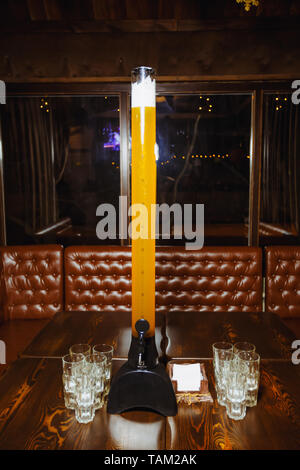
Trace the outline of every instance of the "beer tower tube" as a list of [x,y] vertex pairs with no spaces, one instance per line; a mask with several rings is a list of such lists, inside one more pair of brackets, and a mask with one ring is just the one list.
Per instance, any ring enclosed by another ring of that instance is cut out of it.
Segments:
[[151,206],[155,208],[156,198],[156,167],[155,152],[156,130],[155,84],[154,71],[151,67],[138,67],[132,71],[132,98],[131,102],[132,122],[132,199],[131,203],[132,211],[131,233],[132,241],[132,337],[127,361],[118,371],[113,378],[108,398],[107,411],[112,414],[119,413],[132,409],[149,409],[165,416],[174,416],[177,412],[176,398],[171,381],[162,363],[159,363],[155,339],[155,212]]
[[155,211],[151,211],[151,205],[156,205],[156,166],[155,153],[156,131],[156,97],[155,74],[153,69],[148,67],[138,67],[132,71],[131,119],[132,127],[131,131],[132,135],[132,199],[131,204],[137,218],[135,223],[132,219],[132,334],[137,337],[135,325],[139,319],[146,319],[150,326],[146,336],[154,336],[155,330]]

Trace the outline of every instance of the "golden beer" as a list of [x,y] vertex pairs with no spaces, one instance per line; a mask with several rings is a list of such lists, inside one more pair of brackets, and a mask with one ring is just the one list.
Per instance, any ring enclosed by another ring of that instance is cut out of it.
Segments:
[[[148,320],[150,328],[146,336],[154,336],[155,332],[155,240],[154,235],[151,230],[151,205],[156,203],[156,167],[155,152],[156,130],[156,111],[155,106],[141,106],[132,108],[132,205],[141,204],[147,209],[147,214],[143,211],[139,214],[141,223],[137,226],[136,237],[132,233],[132,334],[137,337],[135,326],[136,321],[142,318]],[[137,235],[139,231],[141,236]]]

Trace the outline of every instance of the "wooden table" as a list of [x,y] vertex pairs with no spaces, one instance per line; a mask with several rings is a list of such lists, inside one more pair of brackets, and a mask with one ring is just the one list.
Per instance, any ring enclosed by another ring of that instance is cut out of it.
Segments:
[[[105,408],[97,411],[93,422],[85,425],[77,423],[73,411],[65,409],[61,376],[62,372],[60,356],[66,353],[71,344],[87,341],[91,344],[104,342],[113,343],[116,350],[113,373],[124,363],[130,342],[130,315],[98,312],[63,312],[56,315],[25,351],[22,357],[12,364],[0,380],[0,449],[101,449],[152,450],[173,449],[177,450],[220,449],[300,449],[300,367],[291,364],[290,346],[295,337],[274,315],[258,314],[176,313],[158,317],[157,326],[157,343],[162,355],[184,361],[188,358],[198,358],[205,364],[210,390],[215,402],[190,405],[180,404],[177,416],[166,418],[151,412],[133,411],[117,415],[108,415]],[[254,341],[263,358],[261,368],[261,380],[258,404],[255,408],[248,409],[244,420],[235,422],[227,417],[225,408],[218,405],[215,398],[214,381],[211,360],[211,342],[224,339]]]
[[219,405],[216,399],[212,361],[204,361],[209,384],[210,391],[214,399],[214,404],[206,403],[186,405],[180,403],[177,416],[167,418],[166,439],[166,448],[178,450],[191,449],[238,450],[293,450],[300,449],[300,368],[286,361],[266,360],[262,362],[261,369],[259,395],[257,407],[247,408],[246,417],[240,421],[235,421],[227,417],[225,407]]
[[[291,346],[292,342],[295,338],[293,333],[281,322],[279,316],[269,313],[211,312],[173,312],[166,315],[158,314],[156,318],[156,345],[160,356],[164,356],[168,359],[185,358],[196,358],[203,359],[212,358],[212,344],[220,340],[235,342],[246,340],[255,344],[258,352],[263,359],[290,359],[292,353]],[[131,314],[127,312],[118,313],[114,312],[73,312],[59,312],[54,317],[40,332],[22,354],[22,357],[51,357],[58,358],[66,355],[71,344],[81,343],[98,344],[102,343],[113,344],[115,358],[127,358],[131,340]]]
[[241,341],[247,341],[256,345],[256,349],[262,359],[286,359],[290,360],[292,353],[291,345],[296,336],[283,324],[278,316],[274,314],[265,312],[257,313],[233,312],[185,312],[184,314],[180,312],[172,312],[166,316],[166,353],[169,358],[198,358],[203,359],[208,358],[212,358],[212,343],[219,341],[226,341],[234,343]]
[[[14,363],[0,381],[0,449],[29,449],[33,450],[40,449],[165,449],[165,418],[151,412],[131,412],[121,415],[110,415],[103,409],[96,412],[94,421],[89,424],[79,424],[76,420],[74,411],[65,408],[63,394],[61,361],[57,359],[35,358],[22,358]],[[114,373],[118,368],[125,361],[114,361]]]
[[[131,330],[131,315],[128,311],[120,313],[116,312],[87,311],[83,312],[75,311],[59,312],[53,318],[40,332],[22,354],[22,357],[49,357],[58,358],[68,353],[69,347],[74,344],[83,343],[87,343],[92,345],[99,344],[110,344],[114,346],[114,357],[119,358],[127,358],[132,335]],[[162,354],[161,348],[162,336],[165,320],[163,315],[157,315],[156,322],[156,344],[159,354]]]

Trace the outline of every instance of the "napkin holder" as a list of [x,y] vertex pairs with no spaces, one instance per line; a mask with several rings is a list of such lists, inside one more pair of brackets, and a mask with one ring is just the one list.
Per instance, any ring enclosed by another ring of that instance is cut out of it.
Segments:
[[107,411],[111,414],[119,414],[125,411],[135,409],[144,409],[154,411],[164,416],[175,416],[177,413],[177,405],[174,390],[169,376],[162,364],[158,364],[158,355],[155,342],[155,336],[147,337],[145,335],[149,328],[149,323],[142,319],[137,321],[135,326],[138,333],[138,337],[133,336],[128,356],[128,360],[119,370],[113,378],[108,398]]
[[[209,390],[208,381],[204,364],[200,363],[196,360],[179,361],[173,360],[168,363],[167,368],[174,391],[176,396],[177,403],[183,403],[188,405],[195,404],[203,402],[208,402],[213,403],[213,399],[211,394]],[[187,365],[199,363],[202,378],[197,389],[185,391],[179,391],[177,387],[177,381],[173,377],[173,368],[175,364]]]

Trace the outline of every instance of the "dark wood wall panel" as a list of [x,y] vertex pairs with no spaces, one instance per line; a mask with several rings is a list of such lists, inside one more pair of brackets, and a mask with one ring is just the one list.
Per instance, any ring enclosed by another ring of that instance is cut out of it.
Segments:
[[285,77],[299,74],[299,32],[296,27],[290,30],[280,29],[276,30],[270,29],[267,34],[264,30],[231,30],[209,31],[141,33],[88,33],[84,34],[64,33],[22,33],[16,34],[0,33],[0,78],[9,81],[29,81],[38,79],[81,78],[95,77],[101,79],[120,78],[129,79],[131,69],[137,65],[148,64],[156,68],[159,77],[198,77],[218,77],[252,75],[276,75]]
[[263,17],[288,16],[300,13],[299,0],[260,0],[258,7],[253,7],[247,12],[242,4],[237,4],[236,0],[0,0],[0,12],[5,16],[6,21],[43,20],[55,20],[63,18],[67,20],[78,19],[99,19],[103,20],[122,19],[155,19],[159,18],[172,19],[202,19],[244,17]]

